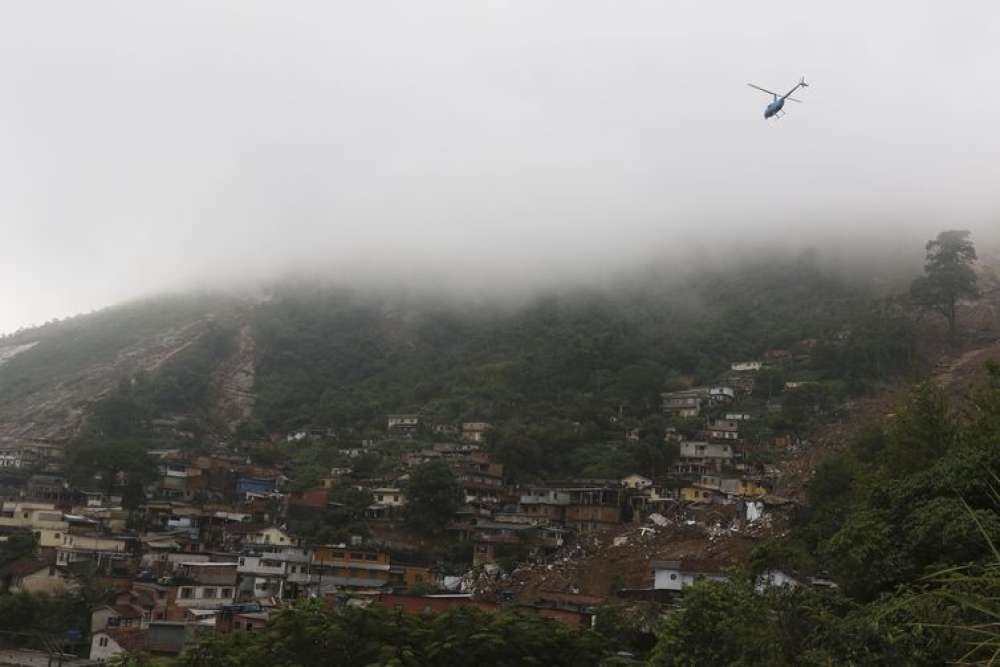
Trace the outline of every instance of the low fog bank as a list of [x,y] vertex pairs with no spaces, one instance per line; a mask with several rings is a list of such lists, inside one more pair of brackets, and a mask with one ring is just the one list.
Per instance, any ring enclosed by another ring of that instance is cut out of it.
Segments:
[[[63,3],[56,18],[46,3],[17,3],[0,21],[0,143],[0,183],[0,332],[170,289],[260,285],[294,274],[365,285],[395,284],[431,290],[516,295],[568,285],[604,286],[653,265],[669,274],[766,250],[815,248],[847,272],[875,246],[873,261],[907,258],[940,228],[972,228],[978,243],[997,224],[1000,134],[993,131],[1000,108],[994,65],[1000,58],[996,13],[945,3],[843,1],[825,8],[786,0],[755,4],[538,2],[305,3],[292,9],[264,0],[233,0],[214,3]],[[804,74],[811,84],[783,120],[764,122],[767,96],[745,84],[786,91]]]
[[[163,284],[172,289],[216,289],[252,294],[277,283],[352,287],[362,289],[407,289],[424,293],[492,301],[523,301],[541,293],[577,289],[618,289],[636,284],[681,281],[699,273],[731,269],[764,261],[803,258],[824,271],[864,283],[885,285],[886,289],[903,289],[922,268],[926,242],[948,226],[932,223],[899,225],[853,223],[838,224],[819,221],[771,225],[763,224],[675,225],[639,234],[609,224],[608,238],[598,241],[570,234],[560,239],[540,240],[529,235],[516,242],[501,238],[446,246],[422,243],[418,238],[388,242],[375,241],[353,250],[337,244],[304,244],[302,248],[260,256],[255,262],[243,257],[217,257],[213,262]],[[1000,248],[1000,234],[992,237],[973,228],[973,239],[981,249]]]
[[[459,301],[506,308],[519,306],[539,295],[592,289],[613,296],[637,290],[661,289],[719,271],[742,270],[779,262],[803,261],[839,278],[870,287],[874,295],[905,290],[910,280],[922,270],[924,245],[942,226],[812,225],[797,224],[740,234],[725,226],[640,238],[625,237],[603,246],[589,245],[570,235],[560,243],[537,244],[526,238],[522,247],[505,249],[484,241],[461,249],[419,245],[419,241],[378,244],[351,253],[336,245],[312,242],[290,251],[276,248],[250,256],[226,256],[222,247],[212,260],[200,265],[182,257],[150,258],[144,267],[97,286],[86,280],[50,285],[22,308],[4,313],[2,322],[7,332],[119,303],[166,294],[221,292],[237,298],[263,299],[278,289],[336,287],[433,299],[445,303]],[[974,231],[973,237],[985,257],[1000,247],[998,240]]]

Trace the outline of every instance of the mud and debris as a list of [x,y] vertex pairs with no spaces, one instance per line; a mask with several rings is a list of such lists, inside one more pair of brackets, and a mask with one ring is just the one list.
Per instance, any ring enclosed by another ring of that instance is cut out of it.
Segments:
[[643,523],[623,526],[618,529],[582,534],[559,550],[530,562],[522,562],[509,573],[494,565],[475,568],[466,573],[461,582],[461,590],[482,598],[531,603],[548,594],[556,593],[588,596],[605,600],[612,600],[619,591],[626,589],[646,589],[652,586],[652,561],[686,559],[708,560],[735,567],[746,561],[753,546],[760,540],[784,535],[787,529],[787,514],[794,504],[790,499],[776,498],[763,502],[753,522],[747,519],[746,503],[677,506],[671,514],[652,513]]

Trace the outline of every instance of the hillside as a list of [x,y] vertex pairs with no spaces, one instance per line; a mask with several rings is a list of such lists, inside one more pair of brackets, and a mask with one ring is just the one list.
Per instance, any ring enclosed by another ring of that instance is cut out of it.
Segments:
[[[230,299],[212,295],[184,295],[145,300],[19,332],[0,340],[0,439],[37,439],[64,442],[78,435],[92,407],[123,383],[142,375],[167,375],[170,369],[180,370],[190,364],[184,353],[217,324],[237,322],[246,312],[243,305]],[[170,407],[165,401],[161,410],[166,413]],[[224,361],[212,358],[212,367]]]
[[251,436],[309,427],[334,428],[352,434],[383,430],[386,413],[413,412],[435,421],[487,420],[501,425],[559,419],[605,428],[612,415],[639,421],[658,412],[659,391],[716,379],[732,361],[808,342],[811,359],[797,371],[845,396],[861,393],[914,361],[908,319],[899,307],[877,296],[876,278],[845,277],[821,268],[813,255],[771,257],[682,275],[645,275],[606,289],[565,289],[501,304],[436,296],[413,290],[364,290],[308,284],[278,285],[268,301],[258,302],[219,295],[170,296],[130,304],[17,333],[0,341],[0,437],[67,441],[86,429],[109,436],[126,436],[158,443],[195,438],[210,443],[227,438],[238,425]]

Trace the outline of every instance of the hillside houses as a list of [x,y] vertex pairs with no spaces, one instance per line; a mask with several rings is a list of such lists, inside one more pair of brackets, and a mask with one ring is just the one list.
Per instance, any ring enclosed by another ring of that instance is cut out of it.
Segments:
[[662,405],[664,413],[681,418],[699,417],[705,410],[715,406],[729,406],[736,400],[736,391],[733,387],[720,385],[718,386],[700,387],[671,392],[666,392],[661,394]]
[[734,460],[734,450],[731,444],[691,441],[681,442],[678,462],[674,466],[674,471],[683,474],[701,474],[708,471],[719,471],[732,465]]
[[420,419],[418,415],[412,414],[398,414],[387,417],[387,432],[391,435],[406,437],[410,437],[414,435],[420,427]]
[[464,441],[479,443],[485,442],[486,435],[492,428],[491,424],[484,422],[467,422],[462,424],[462,429],[461,434]]
[[[482,420],[442,423],[416,413],[394,414],[367,430],[300,427],[292,433],[273,433],[265,446],[302,460],[255,456],[254,450],[218,447],[213,450],[162,449],[150,452],[158,474],[125,509],[121,494],[72,487],[65,469],[17,472],[9,497],[0,508],[0,535],[34,535],[38,549],[0,571],[0,583],[9,591],[71,591],[83,575],[101,583],[108,592],[94,608],[92,645],[98,657],[156,646],[182,646],[197,632],[220,632],[261,628],[269,614],[301,598],[319,598],[333,604],[402,594],[413,586],[437,588],[456,575],[443,569],[441,552],[468,554],[462,566],[481,571],[528,560],[540,562],[604,535],[639,527],[648,532],[688,516],[762,514],[774,484],[762,467],[748,464],[755,447],[774,447],[774,433],[767,431],[764,401],[748,396],[732,378],[752,378],[756,371],[734,368],[711,383],[661,394],[662,403],[649,402],[647,416],[616,408],[595,417],[593,423],[565,419],[565,429],[581,441],[574,446],[602,465],[578,466],[578,477],[525,479],[515,456],[503,449],[505,429]],[[447,466],[461,490],[458,507],[429,548],[405,529],[412,498],[409,482],[418,468],[433,462]],[[719,574],[707,566],[688,561],[660,563],[653,578],[663,590],[680,591],[694,578]],[[628,451],[650,451],[663,458],[605,475],[603,456],[615,463]],[[330,442],[331,433],[354,433],[349,440]]]

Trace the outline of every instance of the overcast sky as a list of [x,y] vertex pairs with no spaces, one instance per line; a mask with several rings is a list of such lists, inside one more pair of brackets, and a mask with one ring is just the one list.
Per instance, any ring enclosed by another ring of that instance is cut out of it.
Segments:
[[[722,237],[756,242],[782,233],[799,243],[831,234],[847,237],[887,224],[918,235],[956,225],[979,231],[1000,225],[1000,4],[993,2],[744,2],[585,0],[342,2],[33,2],[6,3],[0,24],[0,331],[96,308],[152,290],[217,280],[266,278],[291,267],[325,268],[337,275],[435,276],[470,284],[510,284],[585,276]],[[746,82],[783,92],[803,75],[813,84],[780,122],[762,120],[768,98]]]

